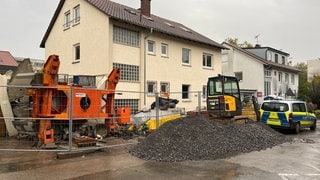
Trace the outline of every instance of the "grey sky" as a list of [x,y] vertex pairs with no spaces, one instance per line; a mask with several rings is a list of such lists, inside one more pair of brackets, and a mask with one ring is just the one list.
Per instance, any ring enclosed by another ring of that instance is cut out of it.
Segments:
[[[309,59],[320,58],[320,22],[318,18],[320,14],[320,0],[151,0],[151,8],[152,14],[181,23],[219,43],[223,42],[227,37],[238,38],[240,42],[247,41],[255,45],[256,41],[255,36],[260,34],[258,40],[259,44],[281,50],[290,54],[295,65],[298,62],[305,62]],[[44,59],[44,49],[39,48],[40,43],[58,4],[60,0],[1,0],[0,7],[0,50],[6,50],[11,52],[15,56]],[[117,2],[135,8],[140,8],[140,0],[113,0]]]

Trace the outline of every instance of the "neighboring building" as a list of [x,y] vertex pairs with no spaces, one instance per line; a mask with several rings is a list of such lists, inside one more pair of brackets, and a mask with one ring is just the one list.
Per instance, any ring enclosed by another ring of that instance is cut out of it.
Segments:
[[314,76],[320,76],[320,58],[316,59],[310,60],[307,60],[307,72],[308,72],[307,74],[308,82],[312,82],[311,81]]
[[0,51],[0,74],[4,74],[9,70],[13,70],[13,71],[17,68],[18,64],[14,58],[11,54],[10,52],[6,51]]
[[[271,95],[275,95],[288,98],[293,98],[297,97],[299,80],[298,75],[299,70],[293,67],[288,65],[287,61],[289,54],[269,47],[265,48],[257,47],[258,48],[244,49],[225,42],[221,44],[229,49],[222,51],[222,70],[224,75],[236,76],[240,80],[239,83],[241,90],[242,97],[249,96],[256,96],[259,102],[262,102],[264,96]],[[276,54],[281,57],[281,61],[277,61]],[[266,54],[272,54],[270,56]]]
[[[200,91],[206,92],[206,85],[208,77],[221,73],[221,51],[224,47],[220,44],[179,23],[153,15],[150,11],[150,0],[141,0],[141,8],[137,10],[108,0],[75,0],[69,1],[61,0],[48,28],[43,38],[40,46],[45,49],[46,58],[53,53],[59,55],[61,63],[59,73],[78,75],[94,75],[107,74],[115,67],[120,67],[121,77],[117,90],[137,91],[146,93],[138,93],[128,96],[116,96],[116,104],[123,104],[130,105],[135,110],[149,106],[155,99],[155,93],[161,91],[169,93],[171,98],[179,99],[178,107],[183,107],[187,110],[195,110],[199,104],[197,94],[191,92]],[[205,96],[201,97],[202,104],[205,105]]]
[[32,66],[34,72],[41,71],[41,69],[42,69],[45,62],[44,60],[35,59],[27,58],[19,57],[15,57],[15,60],[19,63],[26,59],[29,59]]

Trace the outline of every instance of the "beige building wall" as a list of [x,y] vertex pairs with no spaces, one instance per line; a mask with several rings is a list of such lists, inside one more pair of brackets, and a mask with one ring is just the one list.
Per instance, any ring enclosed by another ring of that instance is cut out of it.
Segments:
[[[60,74],[83,75],[87,75],[108,74],[111,70],[109,59],[110,50],[109,45],[109,18],[104,14],[85,1],[81,0],[73,0],[71,1],[67,1],[66,0],[46,42],[45,47],[46,60],[50,54],[56,54],[60,56],[60,67],[59,72]],[[80,23],[76,25],[71,24],[70,28],[66,29],[64,27],[64,12],[70,11],[71,15],[71,19],[73,19],[73,8],[78,5],[80,5]],[[80,61],[76,63],[74,61],[74,45],[80,42]]]
[[[117,86],[117,90],[124,91],[132,91],[129,93],[122,93],[122,95],[116,95],[116,98],[127,99],[140,99],[140,108],[145,106],[150,107],[151,103],[155,101],[155,96],[148,96],[142,93],[146,88],[143,81],[157,81],[157,92],[160,92],[160,82],[168,82],[170,85],[170,97],[179,100],[178,107],[184,107],[186,111],[195,110],[198,105],[198,91],[202,91],[207,82],[208,77],[214,76],[221,72],[221,50],[197,43],[176,38],[155,32],[150,33],[150,30],[140,28],[136,26],[121,23],[114,20],[110,20],[108,16],[82,0],[65,1],[65,2],[45,44],[45,50],[46,58],[52,54],[56,54],[60,56],[60,65],[59,74],[82,75],[95,75],[108,74],[112,71],[113,63],[118,63],[136,65],[140,66],[140,82],[130,82],[120,81]],[[113,43],[113,24],[135,30],[140,31],[140,47],[135,47]],[[75,25],[71,24],[70,28],[64,30],[64,21],[65,12],[70,11],[71,15],[71,19],[73,19],[73,8],[80,5],[80,23]],[[203,53],[213,54],[213,68],[209,69],[202,66],[202,57]],[[182,48],[187,48],[191,50],[191,66],[182,65]],[[147,54],[145,50],[145,40],[151,40],[156,42],[156,55]],[[182,84],[190,85],[190,92],[188,100],[182,100]],[[74,45],[80,42],[80,50],[81,54],[79,63],[74,61]],[[161,43],[168,43],[168,57],[161,57]],[[201,106],[206,106],[205,99],[201,97]],[[144,71],[146,67],[146,78]],[[139,93],[131,93],[134,91]]]
[[[153,55],[148,54],[146,58],[147,76],[147,81],[156,81],[157,85],[157,91],[160,92],[160,82],[170,82],[170,97],[179,100],[178,106],[184,107],[188,110],[195,110],[198,102],[198,91],[202,92],[203,86],[206,86],[208,77],[215,76],[219,73],[221,73],[221,51],[197,44],[193,44],[193,43],[168,37],[156,33],[149,36],[147,40],[151,40],[155,42],[156,49],[156,53]],[[213,68],[207,68],[202,66],[203,53],[213,54]],[[186,48],[191,50],[191,65],[186,65],[182,64],[182,48]],[[190,85],[189,99],[185,100],[182,100],[182,84],[186,85]],[[168,44],[168,57],[161,57],[161,43]],[[148,95],[148,104],[154,101],[154,97]],[[201,106],[205,106],[205,99],[201,97]]]

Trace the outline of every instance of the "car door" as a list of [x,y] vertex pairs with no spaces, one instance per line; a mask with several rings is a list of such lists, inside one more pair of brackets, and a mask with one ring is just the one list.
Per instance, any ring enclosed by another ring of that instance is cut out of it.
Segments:
[[300,110],[299,114],[301,117],[300,123],[301,127],[309,127],[312,123],[312,122],[308,115],[309,112],[307,111],[307,107],[306,103],[302,102],[297,104],[299,104],[299,112]]

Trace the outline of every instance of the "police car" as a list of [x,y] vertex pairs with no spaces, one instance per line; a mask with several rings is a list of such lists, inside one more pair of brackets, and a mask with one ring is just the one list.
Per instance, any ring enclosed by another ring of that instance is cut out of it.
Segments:
[[310,108],[307,103],[303,101],[291,100],[267,100],[262,103],[260,110],[260,121],[263,123],[268,125],[273,128],[287,129],[291,129],[295,131],[295,133],[299,133],[301,128],[310,128],[313,132],[316,128],[317,119],[314,112]]

